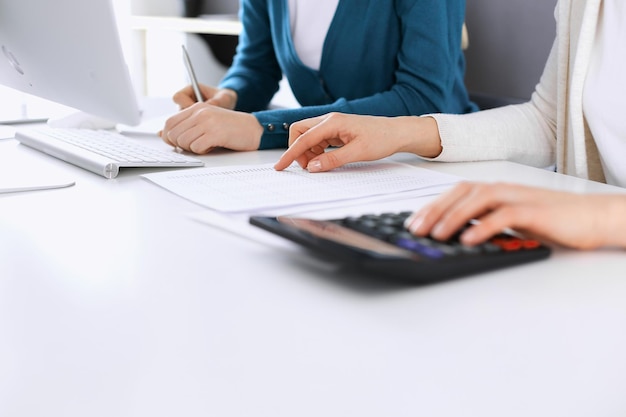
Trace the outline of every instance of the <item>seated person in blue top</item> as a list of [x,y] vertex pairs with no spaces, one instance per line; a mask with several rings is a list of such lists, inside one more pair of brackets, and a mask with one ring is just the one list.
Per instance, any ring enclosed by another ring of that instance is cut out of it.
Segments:
[[[478,109],[470,100],[464,85],[465,62],[461,45],[465,8],[465,0],[342,0],[242,0],[239,12],[243,27],[233,64],[217,87],[200,85],[206,101],[196,104],[193,89],[189,86],[174,94],[174,100],[183,110],[168,119],[160,134],[164,141],[176,147],[199,154],[206,154],[216,147],[243,151],[287,147],[290,123],[332,112],[387,116],[418,115],[431,112],[468,113]],[[302,107],[291,109],[267,109],[284,74],[289,82],[295,97]]]
[[[276,170],[283,170],[295,162],[312,172],[328,171],[351,162],[376,160],[400,152],[413,153],[421,158],[445,162],[492,160],[509,160],[542,168],[556,164],[557,172],[626,188],[626,124],[624,111],[626,50],[623,46],[626,23],[626,2],[622,0],[559,0],[556,6],[557,34],[542,76],[529,102],[462,115],[433,114],[416,117],[378,117],[335,113],[304,120],[293,124],[291,131],[291,145],[275,165]],[[460,239],[464,244],[475,245],[506,228],[512,228],[545,241],[580,249],[591,249],[608,246],[626,248],[626,193],[583,194],[512,184],[463,182],[407,218],[406,226],[413,234],[446,240],[471,219],[481,220],[462,232]]]

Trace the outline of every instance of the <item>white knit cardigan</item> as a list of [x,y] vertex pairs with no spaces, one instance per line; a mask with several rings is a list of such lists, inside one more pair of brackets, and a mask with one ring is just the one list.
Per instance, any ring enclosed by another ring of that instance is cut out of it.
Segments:
[[584,118],[582,107],[583,89],[597,25],[601,0],[560,0],[556,7],[557,34],[543,73],[529,102],[463,115],[430,114],[437,120],[443,148],[442,154],[431,160],[452,162],[457,161],[508,160],[538,167],[547,167],[555,164],[558,172],[596,181],[605,182],[604,176],[597,148]]

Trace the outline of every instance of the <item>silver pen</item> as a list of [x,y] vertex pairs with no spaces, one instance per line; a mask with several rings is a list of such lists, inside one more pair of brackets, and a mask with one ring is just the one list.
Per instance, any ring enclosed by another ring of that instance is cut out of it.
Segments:
[[201,92],[199,85],[186,48],[185,45],[182,45],[183,54],[183,58],[187,71],[190,81],[192,87],[196,98],[196,101],[201,102],[205,101],[204,97]]

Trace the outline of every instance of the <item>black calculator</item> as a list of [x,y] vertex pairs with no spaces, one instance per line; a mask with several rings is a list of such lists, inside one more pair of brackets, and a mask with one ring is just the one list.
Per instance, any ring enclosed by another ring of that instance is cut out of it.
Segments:
[[396,212],[371,214],[327,220],[282,216],[277,217],[253,216],[249,219],[251,224],[295,242],[330,260],[369,274],[405,279],[425,284],[548,258],[551,252],[550,248],[536,240],[509,233],[498,234],[485,243],[475,246],[463,246],[458,239],[460,232],[447,241],[439,241],[431,238],[413,236],[404,227],[404,221],[412,212]]

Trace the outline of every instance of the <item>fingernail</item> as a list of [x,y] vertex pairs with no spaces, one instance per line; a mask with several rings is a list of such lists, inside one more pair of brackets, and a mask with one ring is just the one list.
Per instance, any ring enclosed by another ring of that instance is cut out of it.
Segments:
[[317,172],[321,171],[322,167],[321,162],[318,160],[313,160],[309,162],[307,166],[307,170],[310,172]]
[[442,223],[439,223],[435,225],[432,230],[432,236],[437,237],[441,235],[444,231],[444,227]]
[[423,217],[418,215],[417,216],[413,215],[412,215],[406,219],[404,224],[407,229],[413,234],[415,234],[419,229],[423,222]]
[[475,244],[476,242],[477,234],[476,236],[476,231],[471,228],[469,228],[469,229],[461,234],[460,239],[462,244],[471,245]]

